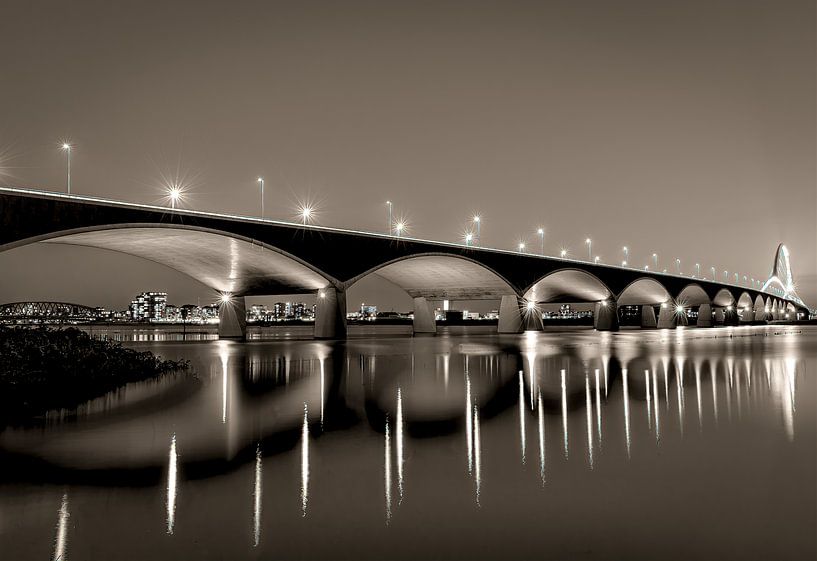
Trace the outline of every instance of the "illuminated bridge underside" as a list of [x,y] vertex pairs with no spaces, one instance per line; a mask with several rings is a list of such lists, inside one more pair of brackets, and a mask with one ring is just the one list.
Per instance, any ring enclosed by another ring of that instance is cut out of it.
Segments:
[[487,268],[467,259],[443,255],[434,255],[409,258],[391,263],[379,269],[375,273],[403,289],[412,297],[439,298],[462,300],[500,299],[504,295],[512,295],[516,293],[507,282]]
[[605,284],[592,274],[576,269],[569,269],[552,273],[535,283],[524,295],[527,300],[543,303],[550,302],[558,303],[563,302],[595,302],[610,298],[612,294]]
[[618,297],[618,305],[658,305],[670,299],[671,295],[660,283],[653,279],[647,278],[642,278],[629,285]]
[[328,285],[329,281],[309,267],[290,257],[272,249],[237,238],[199,230],[170,228],[128,227],[77,233],[50,239],[47,243],[63,244],[90,247],[115,251],[143,258],[169,267],[186,274],[219,291],[241,295],[264,294],[289,294],[313,292]]

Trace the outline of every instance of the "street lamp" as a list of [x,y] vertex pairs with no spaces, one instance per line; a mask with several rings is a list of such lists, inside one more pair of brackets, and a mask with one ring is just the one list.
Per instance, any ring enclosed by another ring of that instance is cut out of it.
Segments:
[[181,189],[175,185],[170,188],[168,193],[171,203],[171,208],[175,210],[177,201],[181,198]]
[[481,245],[481,218],[478,214],[473,217],[473,221],[476,227],[476,241],[477,245]]
[[677,258],[676,259],[676,263],[677,271],[678,275],[681,275],[681,270],[680,266],[681,264],[681,260]]
[[714,266],[710,268],[712,269],[711,270],[712,276],[713,281],[716,281],[716,270]]
[[696,277],[700,278],[701,275],[700,270],[700,264],[698,263],[695,264],[696,270]]
[[402,232],[405,228],[405,223],[401,221],[400,221],[395,224],[395,231],[397,235],[397,237],[401,237]]
[[567,253],[567,250],[563,248],[563,249],[560,250],[560,255],[562,258],[566,257]]
[[524,251],[525,247],[525,243],[521,242],[518,244],[518,248],[520,253]]
[[313,209],[309,206],[303,206],[300,213],[302,218],[303,225],[306,225],[308,220],[312,219]]
[[466,246],[470,246],[473,239],[473,234],[469,232],[469,233],[466,234],[465,238]]
[[657,253],[653,253],[652,255],[654,262],[654,266],[657,271],[658,269],[658,257]]
[[263,177],[258,177],[257,182],[260,183],[261,201],[261,217],[263,220],[264,216],[264,181]]
[[385,201],[388,208],[388,226],[387,230],[389,236],[393,233],[393,205],[391,201]]
[[622,265],[622,266],[626,266],[629,259],[629,250],[627,246],[623,246],[624,259]]
[[68,142],[62,142],[61,149],[66,153],[67,163],[67,193],[70,194],[71,192],[71,157],[72,145]]
[[541,249],[541,253],[544,257],[545,252],[544,249],[544,233],[545,233],[543,228],[538,228],[537,232],[540,237]]
[[596,263],[596,264],[600,262],[600,257],[598,256],[597,255],[594,259],[594,263]]
[[585,242],[588,247],[588,261],[592,260],[592,240],[588,237],[585,241]]

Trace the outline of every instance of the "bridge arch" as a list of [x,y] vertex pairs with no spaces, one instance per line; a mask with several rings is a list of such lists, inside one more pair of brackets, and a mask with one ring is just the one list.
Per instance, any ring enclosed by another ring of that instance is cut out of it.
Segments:
[[464,300],[498,300],[507,295],[518,295],[517,291],[507,279],[493,269],[470,257],[446,253],[420,253],[400,257],[376,266],[343,283],[343,288],[347,290],[360,280],[372,274],[378,275],[406,291],[413,298]]
[[753,310],[754,303],[751,297],[748,292],[743,292],[738,299],[737,305],[738,311],[742,311],[746,309]]
[[[13,244],[15,248],[39,242],[80,246],[107,250],[145,259],[181,272],[219,292],[243,296],[248,295],[312,293],[328,286],[338,286],[339,282],[302,259],[275,247],[241,235],[208,228],[179,224],[150,223],[99,225],[55,232],[19,241]],[[11,243],[0,250],[12,249]]]
[[593,274],[583,270],[574,268],[564,268],[549,273],[528,287],[523,293],[525,299],[532,302],[545,303],[574,302],[599,302],[612,297],[613,293],[606,284]]
[[735,303],[735,299],[732,292],[725,288],[721,288],[716,294],[712,301],[715,306],[723,308],[734,305]]
[[690,283],[681,290],[676,299],[679,304],[685,307],[694,307],[712,303],[709,296],[703,288],[698,283]]
[[626,305],[659,305],[673,298],[667,289],[659,282],[653,278],[643,277],[632,282],[623,289],[617,297],[617,302],[619,306]]

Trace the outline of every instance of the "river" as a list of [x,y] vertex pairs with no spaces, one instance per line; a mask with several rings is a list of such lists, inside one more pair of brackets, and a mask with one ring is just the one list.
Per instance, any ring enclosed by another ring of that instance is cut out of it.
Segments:
[[218,341],[206,333],[179,335],[178,331],[94,331],[168,358],[190,360],[195,376],[171,375],[157,381],[133,384],[72,411],[52,411],[42,423],[0,431],[0,559],[742,559],[814,559],[817,554],[817,382],[817,327],[773,326],[602,333],[587,329],[555,329],[516,336],[497,335],[490,329],[453,329],[434,337],[410,337],[393,330],[354,331],[346,342],[314,341],[275,329],[257,332],[249,342]]

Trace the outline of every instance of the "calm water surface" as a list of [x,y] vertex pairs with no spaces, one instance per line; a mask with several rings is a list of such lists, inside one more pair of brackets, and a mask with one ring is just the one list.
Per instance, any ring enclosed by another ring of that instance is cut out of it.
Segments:
[[242,343],[210,340],[206,332],[182,343],[176,333],[118,331],[106,334],[167,358],[189,358],[196,376],[171,376],[157,382],[134,384],[70,412],[54,412],[38,426],[8,428],[0,433],[0,559],[420,559],[814,559],[817,552],[817,416],[817,327],[769,326],[702,330],[597,332],[570,330],[509,336],[468,329],[432,337],[406,337],[374,332],[343,342],[277,339],[281,333],[255,333],[259,340]]

